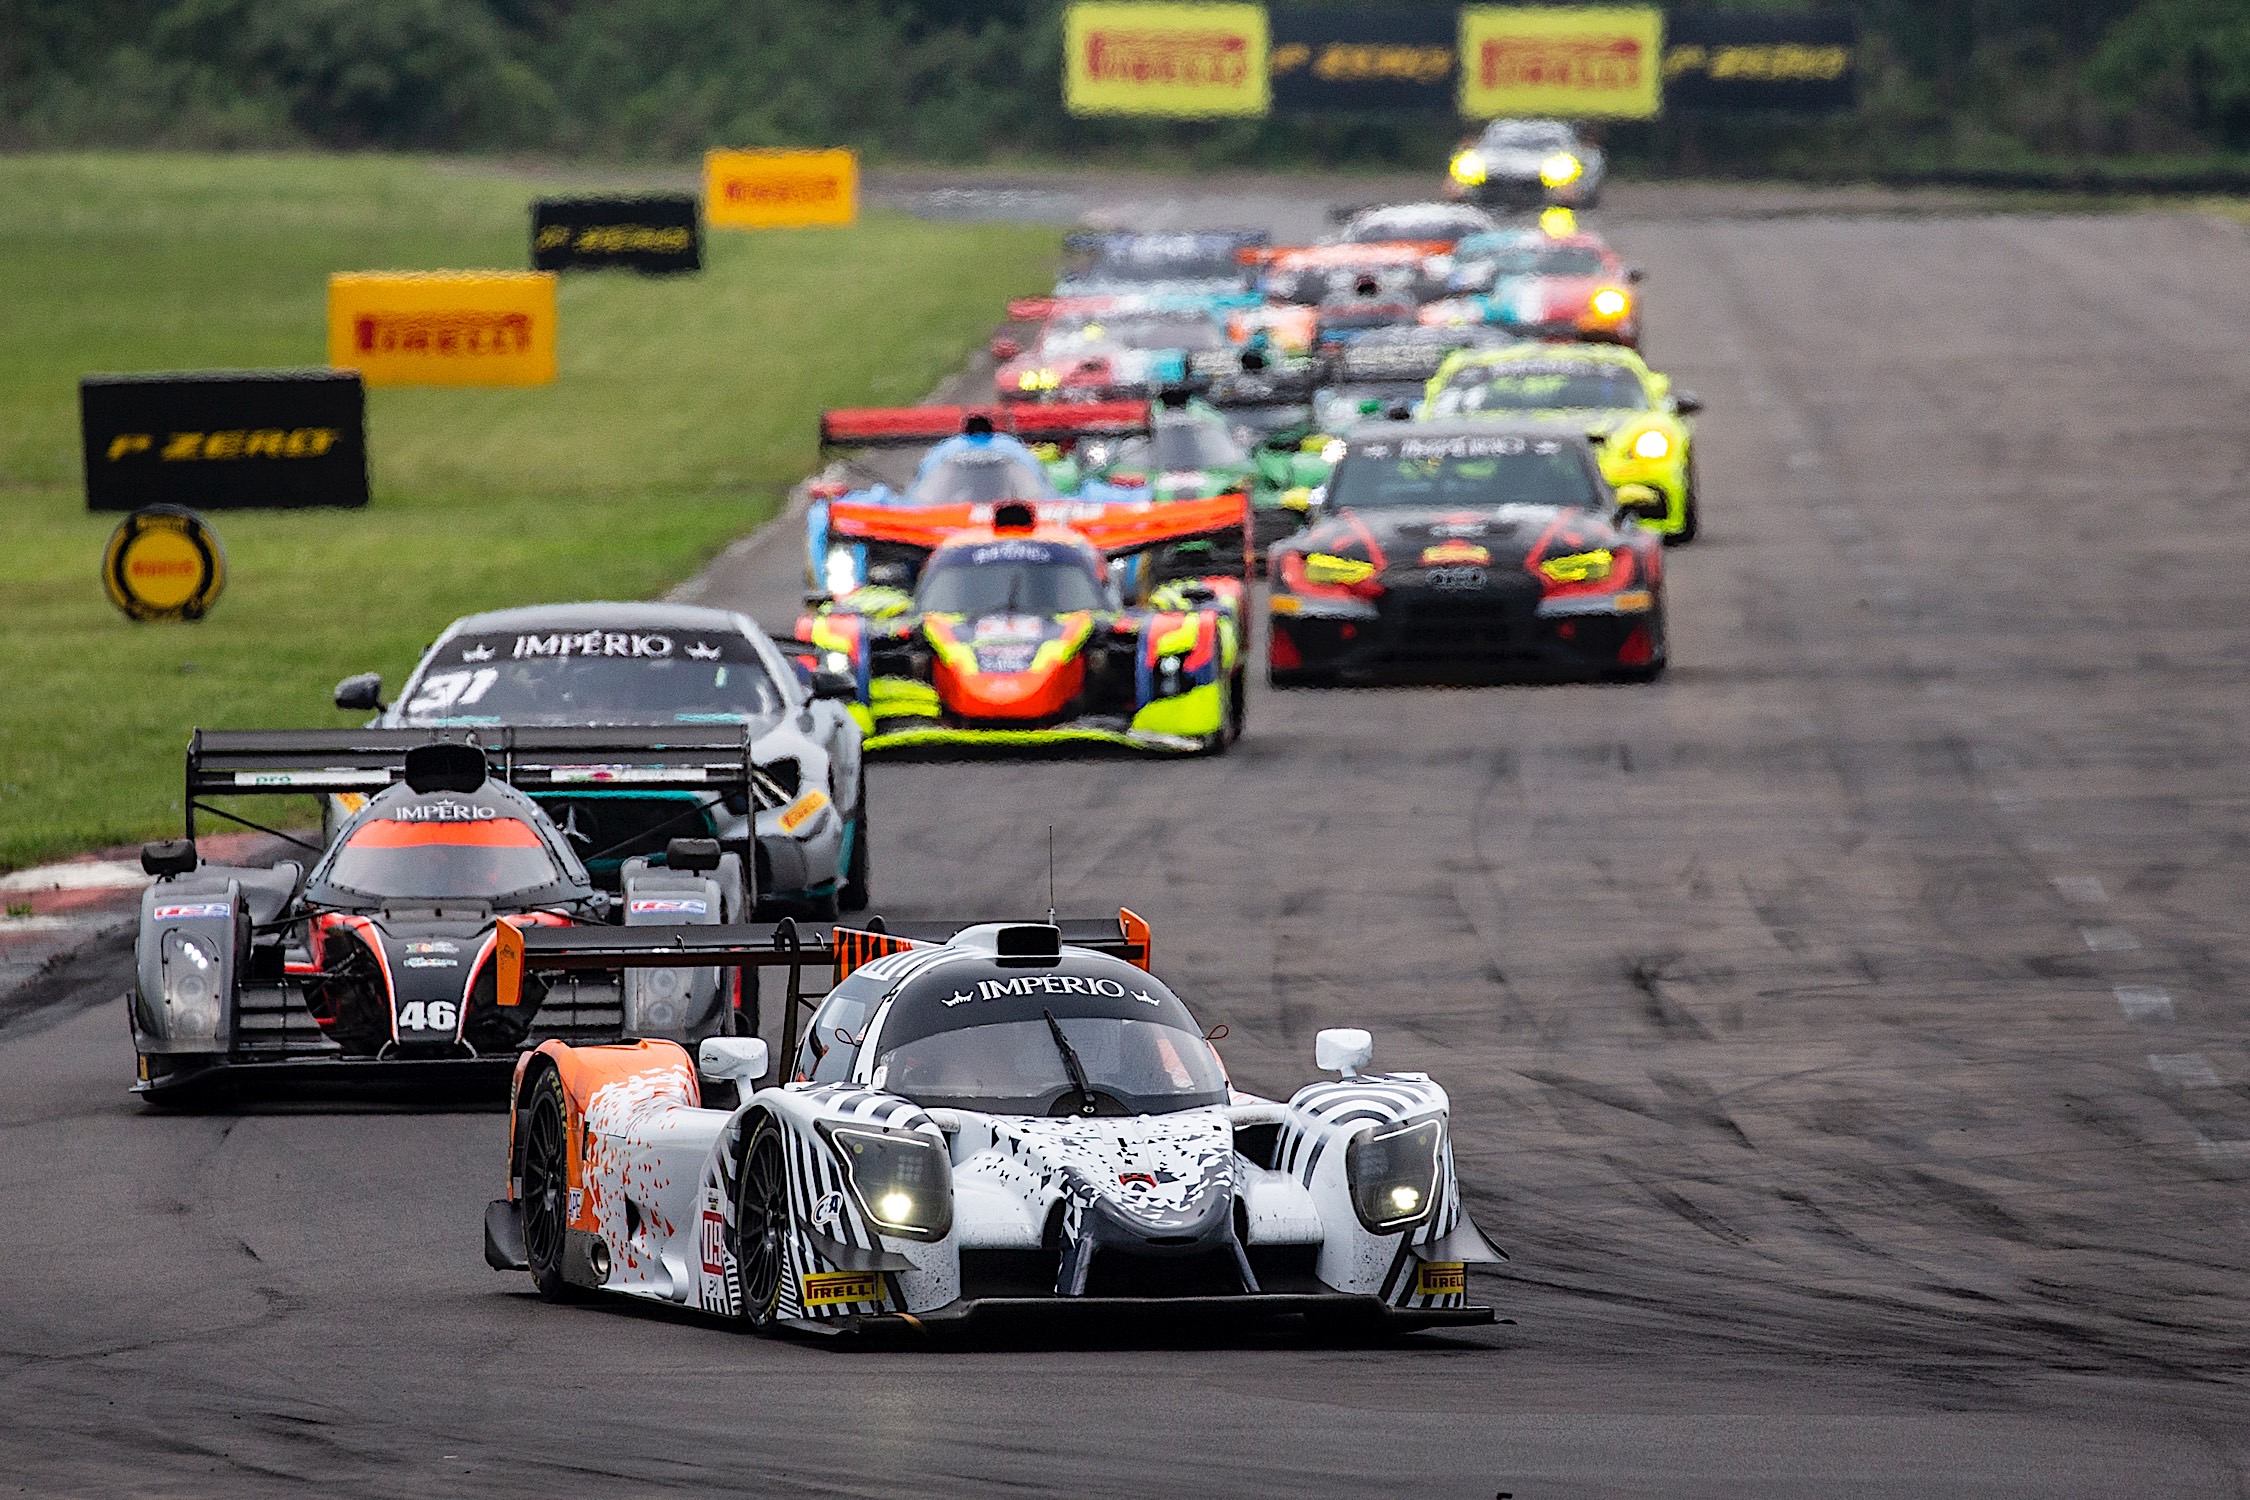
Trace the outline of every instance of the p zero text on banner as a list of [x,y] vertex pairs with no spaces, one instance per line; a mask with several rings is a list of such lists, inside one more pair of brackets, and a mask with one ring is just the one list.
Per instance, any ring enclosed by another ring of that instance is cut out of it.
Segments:
[[1663,12],[1652,7],[1470,7],[1460,11],[1460,112],[1467,117],[1524,116],[1639,119],[1657,116],[1662,100]]
[[81,433],[88,510],[127,511],[164,504],[202,509],[365,506],[369,496],[361,377],[351,370],[311,369],[87,375],[80,381]]
[[1848,12],[1685,12],[1672,18],[1664,55],[1665,102],[1668,109],[1829,113],[1852,110],[1857,101],[1858,20]]
[[704,213],[712,227],[751,229],[853,224],[858,205],[858,168],[856,152],[842,148],[822,150],[714,150],[706,153]]
[[1450,113],[1456,105],[1457,22],[1452,11],[1422,5],[1348,9],[1295,5],[1270,10],[1270,82],[1273,110],[1283,113],[1345,111]]
[[1064,13],[1065,106],[1076,115],[1145,115],[1181,118],[1257,117],[1269,111],[1268,18],[1262,5],[1226,3],[1110,3],[1106,0],[1078,0]]
[[532,206],[532,261],[534,269],[545,271],[621,268],[652,274],[696,271],[702,263],[698,200],[690,193],[536,199]]
[[554,272],[477,272],[423,273],[336,273],[329,284],[329,352],[332,365],[360,371],[368,385],[529,385],[553,382],[557,372],[557,321]]

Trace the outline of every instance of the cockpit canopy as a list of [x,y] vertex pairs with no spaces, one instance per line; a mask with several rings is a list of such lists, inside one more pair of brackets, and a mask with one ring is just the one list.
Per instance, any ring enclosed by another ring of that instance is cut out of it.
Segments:
[[523,901],[551,891],[584,891],[588,878],[575,856],[554,841],[547,823],[525,796],[500,783],[488,781],[474,793],[417,793],[402,783],[380,792],[346,828],[315,869],[310,884],[347,901]]

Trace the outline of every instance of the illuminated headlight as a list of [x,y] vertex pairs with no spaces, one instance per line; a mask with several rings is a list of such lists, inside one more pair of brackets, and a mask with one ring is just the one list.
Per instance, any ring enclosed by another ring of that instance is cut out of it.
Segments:
[[1629,305],[1629,299],[1623,290],[1613,287],[1603,287],[1594,293],[1590,302],[1591,308],[1597,315],[1607,318],[1617,318],[1623,316]]
[[1651,429],[1638,434],[1631,446],[1631,453],[1639,459],[1658,460],[1667,457],[1671,450],[1671,442],[1667,434],[1659,430]]
[[1027,391],[1053,390],[1059,387],[1059,376],[1054,370],[1045,368],[1023,371],[1018,378],[1019,389]]
[[1582,161],[1572,153],[1558,152],[1543,159],[1540,168],[1540,181],[1548,188],[1561,188],[1575,181],[1582,175],[1584,168]]
[[858,562],[851,548],[845,547],[832,547],[827,556],[824,571],[824,583],[830,596],[840,596],[848,593],[858,584]]
[[1578,228],[1574,212],[1569,208],[1557,205],[1543,210],[1539,219],[1540,227],[1548,236],[1557,238],[1577,233]]
[[1443,1129],[1439,1120],[1425,1120],[1418,1123],[1368,1129],[1353,1138],[1347,1150],[1346,1174],[1355,1210],[1365,1228],[1378,1233],[1394,1232],[1426,1219],[1435,1207]]
[[924,1136],[899,1132],[822,1125],[822,1129],[837,1153],[852,1192],[866,1218],[883,1234],[918,1240],[940,1240],[951,1230],[953,1211],[949,1161],[942,1147]]
[[174,929],[166,931],[160,948],[160,978],[167,1035],[176,1038],[215,1037],[219,1025],[221,976],[218,953],[210,941]]
[[1451,165],[1451,174],[1455,180],[1466,186],[1479,186],[1487,180],[1488,168],[1486,161],[1478,151],[1466,150],[1454,156]]
[[1346,456],[1347,444],[1341,439],[1332,439],[1322,446],[1319,453],[1322,461],[1333,466],[1338,463]]
[[845,652],[832,650],[826,653],[824,660],[825,669],[833,672],[848,673],[852,670],[851,658]]

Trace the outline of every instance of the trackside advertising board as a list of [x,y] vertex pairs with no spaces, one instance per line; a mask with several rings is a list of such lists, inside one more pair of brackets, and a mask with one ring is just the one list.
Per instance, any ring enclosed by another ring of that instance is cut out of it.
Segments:
[[80,382],[81,430],[88,510],[125,511],[165,504],[203,509],[363,506],[369,501],[362,380],[355,371],[318,369],[87,375]]
[[1078,0],[1064,13],[1065,106],[1076,115],[1147,115],[1194,118],[1259,117],[1269,110],[1268,21],[1263,5],[1222,3],[1107,3],[1103,0]]
[[848,149],[821,150],[713,150],[705,158],[705,215],[712,228],[752,229],[853,224],[858,205],[858,167],[856,153]]
[[1452,9],[1415,5],[1375,8],[1275,7],[1270,10],[1270,69],[1272,108],[1277,112],[1373,111],[1443,113],[1454,108],[1456,100],[1457,19]]
[[1467,117],[1524,116],[1638,119],[1655,118],[1662,104],[1663,12],[1652,7],[1471,7],[1460,10],[1460,112]]
[[1665,100],[1670,109],[1815,113],[1848,111],[1857,105],[1856,57],[1858,44],[1857,18],[1848,13],[1681,12],[1672,18],[1664,58]]
[[557,322],[554,273],[495,271],[424,273],[338,273],[329,278],[329,361],[339,368],[357,369],[369,386],[426,385],[451,386],[545,384],[556,379]]
[[621,268],[652,274],[700,270],[701,233],[697,198],[690,194],[538,198],[532,205],[532,268],[544,271]]

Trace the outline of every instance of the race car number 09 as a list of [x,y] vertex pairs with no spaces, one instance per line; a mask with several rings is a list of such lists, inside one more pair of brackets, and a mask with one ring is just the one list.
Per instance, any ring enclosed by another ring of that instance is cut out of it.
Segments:
[[403,1030],[452,1030],[458,1023],[458,1010],[455,1002],[440,1000],[436,1001],[411,1001],[402,1006],[398,1013],[398,1029]]

